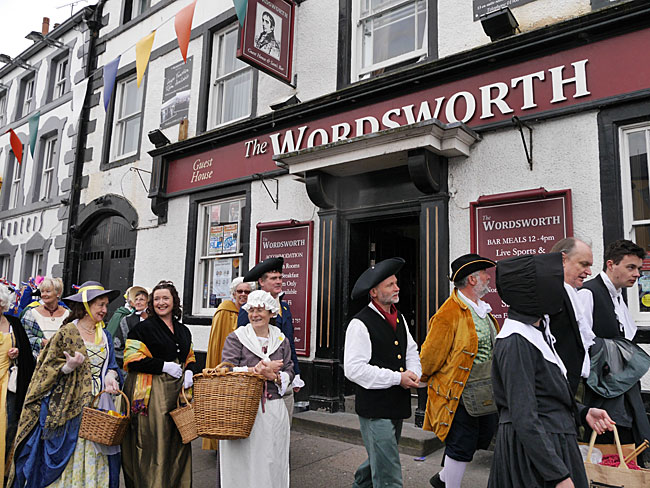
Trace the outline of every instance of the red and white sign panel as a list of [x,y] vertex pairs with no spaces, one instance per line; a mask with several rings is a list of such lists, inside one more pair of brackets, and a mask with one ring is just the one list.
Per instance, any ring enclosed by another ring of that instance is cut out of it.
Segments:
[[301,356],[309,356],[310,336],[312,265],[313,239],[313,222],[306,222],[286,221],[288,222],[262,223],[257,225],[258,234],[257,239],[257,262],[272,257],[283,257],[284,261],[283,272],[283,288],[284,295],[282,300],[287,302],[291,309],[294,331],[294,341],[297,354]]
[[243,61],[291,85],[292,69],[294,17],[294,4],[287,0],[248,0],[246,17],[241,32],[240,42],[236,56]]
[[[564,238],[572,235],[571,190],[548,192],[541,189],[534,191],[528,191],[482,197],[478,201],[471,204],[472,252],[496,261],[511,257],[549,252],[555,243]],[[507,305],[501,300],[496,291],[495,267],[488,270],[490,275],[490,291],[483,299],[491,305],[493,314],[501,325],[507,316]]]

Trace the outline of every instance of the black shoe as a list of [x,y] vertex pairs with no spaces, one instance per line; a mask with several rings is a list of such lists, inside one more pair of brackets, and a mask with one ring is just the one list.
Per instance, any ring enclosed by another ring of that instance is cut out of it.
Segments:
[[429,481],[432,487],[437,488],[445,488],[446,485],[445,482],[441,480],[439,473],[436,473]]

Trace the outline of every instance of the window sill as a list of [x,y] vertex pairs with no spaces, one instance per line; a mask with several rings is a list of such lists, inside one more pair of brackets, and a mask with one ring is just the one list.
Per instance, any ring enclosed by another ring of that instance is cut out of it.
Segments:
[[102,162],[100,165],[100,171],[105,171],[123,166],[129,164],[136,162],[140,159],[140,155],[139,151],[133,154],[121,157],[117,159],[106,162]]

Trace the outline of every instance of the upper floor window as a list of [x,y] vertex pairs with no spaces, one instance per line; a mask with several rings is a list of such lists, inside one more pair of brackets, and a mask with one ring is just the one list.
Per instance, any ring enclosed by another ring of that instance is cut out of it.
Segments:
[[2,91],[4,92],[0,92],[0,127],[2,127],[7,124],[7,104],[8,96],[6,91]]
[[13,163],[12,174],[10,183],[9,204],[8,208],[12,209],[16,208],[23,203],[20,200],[21,193],[22,171],[22,165],[13,156]]
[[54,174],[56,155],[56,149],[57,137],[52,137],[45,140],[45,147],[43,155],[42,166],[39,194],[39,200],[46,200],[50,198],[52,190],[52,183],[54,178]]
[[66,56],[65,58],[57,62],[54,74],[54,80],[53,95],[54,99],[62,96],[66,91],[66,84],[68,63],[68,59]]
[[4,278],[10,280],[10,257],[7,255],[3,255],[1,256],[0,257],[0,278]]
[[34,100],[35,90],[35,76],[30,77],[22,80],[21,83],[20,92],[19,96],[20,96],[19,112],[17,118],[20,118],[26,115],[31,111]]
[[124,5],[123,15],[123,19],[122,23],[128,22],[144,12],[150,7],[150,0],[125,0]]
[[210,128],[250,116],[252,111],[253,85],[253,69],[247,64],[236,58],[236,54],[238,38],[238,30],[236,26],[224,32],[216,33],[213,40],[213,52],[211,84],[208,120],[208,128]]
[[352,54],[352,81],[366,78],[387,67],[427,55],[427,0],[353,0],[352,9],[353,33]]
[[45,274],[43,269],[44,261],[44,256],[42,251],[33,251],[35,252],[30,252],[27,261],[31,261],[31,265],[29,269],[30,273],[26,278],[39,276],[43,276]]
[[140,137],[142,117],[142,110],[144,85],[138,87],[135,75],[117,82],[114,115],[114,126],[112,140],[112,149],[111,151],[112,159],[120,159],[137,153]]

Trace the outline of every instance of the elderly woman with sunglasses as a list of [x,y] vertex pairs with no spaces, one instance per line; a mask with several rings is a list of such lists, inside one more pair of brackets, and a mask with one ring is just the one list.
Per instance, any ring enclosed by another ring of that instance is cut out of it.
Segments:
[[237,329],[227,337],[223,348],[222,359],[235,365],[234,371],[253,371],[266,377],[265,394],[261,400],[250,436],[245,439],[221,441],[219,446],[221,471],[220,479],[222,488],[289,488],[289,455],[290,433],[289,416],[281,397],[293,380],[294,374],[290,343],[280,329],[270,324],[270,319],[279,312],[278,302],[270,293],[260,290],[251,293],[247,302],[242,308],[248,312],[249,323]]
[[[206,368],[214,368],[221,362],[222,350],[227,336],[237,328],[237,319],[241,307],[246,304],[248,297],[252,290],[251,283],[244,282],[242,277],[238,277],[233,280],[230,286],[230,291],[232,300],[224,299],[218,307],[212,321],[212,325],[208,344],[206,362]],[[208,450],[218,450],[218,440],[205,438],[203,441],[203,449]]]
[[153,289],[148,302],[148,318],[134,326],[128,334],[124,352],[124,364],[127,374],[124,391],[131,400],[133,415],[122,445],[122,458],[125,487],[130,488],[153,487],[190,488],[192,480],[191,444],[183,444],[180,434],[168,413],[176,408],[181,389],[191,387],[196,366],[190,330],[178,320],[182,315],[179,294],[171,281],[161,281]]

